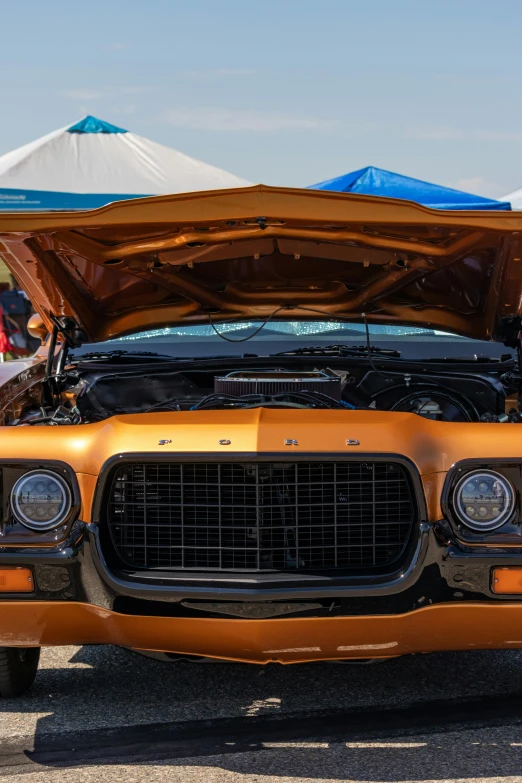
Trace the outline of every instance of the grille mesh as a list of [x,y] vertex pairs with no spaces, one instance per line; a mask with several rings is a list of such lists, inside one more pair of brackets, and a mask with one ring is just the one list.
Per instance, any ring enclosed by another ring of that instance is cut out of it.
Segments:
[[125,564],[142,569],[158,568],[262,571],[266,570],[289,571],[347,568],[372,568],[393,563],[404,550],[417,513],[404,466],[391,462],[346,462],[166,463],[127,464],[118,468],[113,476],[108,503],[108,519],[112,542],[118,556]]

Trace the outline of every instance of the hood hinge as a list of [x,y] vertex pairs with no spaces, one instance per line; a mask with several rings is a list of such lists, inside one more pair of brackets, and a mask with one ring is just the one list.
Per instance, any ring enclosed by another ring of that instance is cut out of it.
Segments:
[[522,412],[522,344],[521,340],[522,334],[522,316],[510,316],[501,319],[500,332],[500,338],[504,345],[507,347],[516,349],[517,357],[518,371],[516,375],[512,375],[510,380],[518,390],[518,407],[519,413]]
[[[78,326],[74,318],[68,316],[57,317],[52,314],[50,316],[53,326],[48,346],[48,352],[44,377],[42,381],[44,403],[55,408],[60,396],[60,380],[63,373],[69,350],[75,347],[79,347],[85,339],[85,334]],[[56,368],[55,364],[55,352],[59,334],[63,339],[63,343],[56,359]]]
[[518,348],[521,342],[522,322],[522,316],[509,316],[501,319],[500,324],[499,337],[500,339],[506,347],[514,348]]
[[70,316],[62,316],[58,317],[52,314],[49,317],[57,333],[61,335],[69,348],[80,347],[83,343],[87,341],[87,337],[74,318]]

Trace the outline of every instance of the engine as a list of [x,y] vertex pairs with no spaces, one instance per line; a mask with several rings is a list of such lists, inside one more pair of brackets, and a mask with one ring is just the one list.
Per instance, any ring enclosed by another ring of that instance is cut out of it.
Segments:
[[94,354],[70,360],[59,377],[54,377],[45,390],[33,390],[24,401],[17,400],[4,410],[4,424],[40,425],[77,424],[98,421],[120,414],[168,411],[188,411],[262,407],[338,409],[370,409],[410,412],[436,421],[459,422],[520,421],[520,415],[513,405],[517,404],[517,379],[515,363],[511,357],[488,361],[408,361],[398,358],[384,360],[364,356],[347,358],[340,356],[226,357],[192,360],[153,359]]

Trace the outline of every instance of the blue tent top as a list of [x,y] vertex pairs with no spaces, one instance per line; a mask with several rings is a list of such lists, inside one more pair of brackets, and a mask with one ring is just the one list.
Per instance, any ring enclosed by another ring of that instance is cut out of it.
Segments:
[[128,131],[91,115],[88,115],[66,129],[68,133],[78,133],[85,134],[102,133],[106,134],[123,133],[128,133]]
[[339,192],[356,193],[400,199],[413,201],[428,207],[447,210],[510,210],[512,206],[508,203],[473,195],[467,193],[369,166],[341,176],[309,186],[309,188]]

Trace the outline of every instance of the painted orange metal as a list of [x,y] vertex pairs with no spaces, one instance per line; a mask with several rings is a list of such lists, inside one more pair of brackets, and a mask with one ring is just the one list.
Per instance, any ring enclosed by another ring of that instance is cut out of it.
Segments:
[[[175,412],[116,416],[102,422],[75,427],[45,428],[28,427],[4,428],[2,434],[3,454],[15,459],[61,460],[67,462],[77,474],[82,500],[81,517],[88,522],[91,518],[91,507],[97,478],[104,463],[114,455],[132,453],[171,455],[231,454],[344,454],[354,456],[366,454],[400,454],[411,460],[420,472],[426,496],[429,520],[441,519],[440,498],[445,475],[452,464],[464,458],[519,458],[520,446],[516,428],[500,424],[435,422],[410,413],[371,411],[306,410],[260,409],[247,410]],[[360,446],[346,446],[346,440],[359,440]],[[164,438],[172,441],[166,448],[158,445]],[[287,439],[297,441],[297,446],[284,446]],[[219,440],[230,440],[230,445],[220,445]]]
[[[260,453],[311,454],[401,454],[413,461],[423,475],[444,473],[458,460],[466,458],[503,458],[507,460],[520,458],[520,440],[517,428],[501,424],[435,422],[411,413],[359,410],[286,410],[257,408],[259,409],[152,413],[115,416],[98,423],[58,428],[28,427],[4,428],[2,432],[2,453],[12,458],[62,459],[78,472],[97,476],[107,459],[121,453],[197,454]],[[346,439],[360,440],[360,446],[346,446]],[[298,446],[285,447],[285,439],[297,440]],[[172,441],[165,447],[158,444],[163,438]],[[230,439],[230,445],[220,445],[219,440]]]
[[[420,472],[425,488],[430,520],[440,519],[440,495],[445,475],[450,467],[460,459],[487,458],[520,459],[520,444],[517,428],[501,424],[435,422],[410,413],[375,411],[303,410],[259,409],[246,410],[170,412],[116,416],[98,423],[60,428],[26,427],[4,428],[2,434],[2,453],[13,459],[61,460],[67,462],[78,475],[82,497],[82,516],[88,522],[96,480],[104,463],[114,455],[132,453],[171,455],[182,454],[192,455],[264,454],[339,454],[343,455],[400,454],[411,460]],[[346,446],[346,440],[359,440],[360,446]],[[285,446],[286,439],[297,441],[298,446]],[[173,441],[166,446],[159,446],[159,440]],[[220,445],[220,440],[230,440],[230,445]]]
[[494,649],[522,649],[520,629],[522,622],[522,603],[492,603],[441,604],[427,607],[402,615],[358,616],[339,618],[300,618],[256,620],[192,618],[169,618],[122,615],[98,607],[79,603],[25,601],[0,603],[0,646],[24,646],[86,644],[112,644],[136,648],[204,656],[255,663],[297,663],[306,661],[393,657],[399,655],[445,650]]
[[444,212],[397,200],[321,191],[274,188],[261,185],[243,189],[165,196],[118,203],[83,213],[4,214],[0,216],[0,255],[25,290],[49,328],[52,315],[74,317],[90,341],[104,340],[124,333],[177,323],[209,323],[209,307],[220,321],[268,317],[280,308],[291,310],[292,319],[317,319],[326,315],[359,318],[364,308],[368,321],[432,326],[484,339],[496,337],[500,317],[521,314],[522,284],[519,267],[522,254],[522,218],[519,213]]
[[77,473],[77,478],[79,486],[81,499],[81,507],[79,515],[82,520],[90,523],[92,506],[97,480],[97,476],[83,473]]
[[444,482],[446,478],[446,471],[436,473],[429,473],[421,476],[428,514],[428,520],[433,521],[439,520],[444,516],[441,507],[441,499]]

